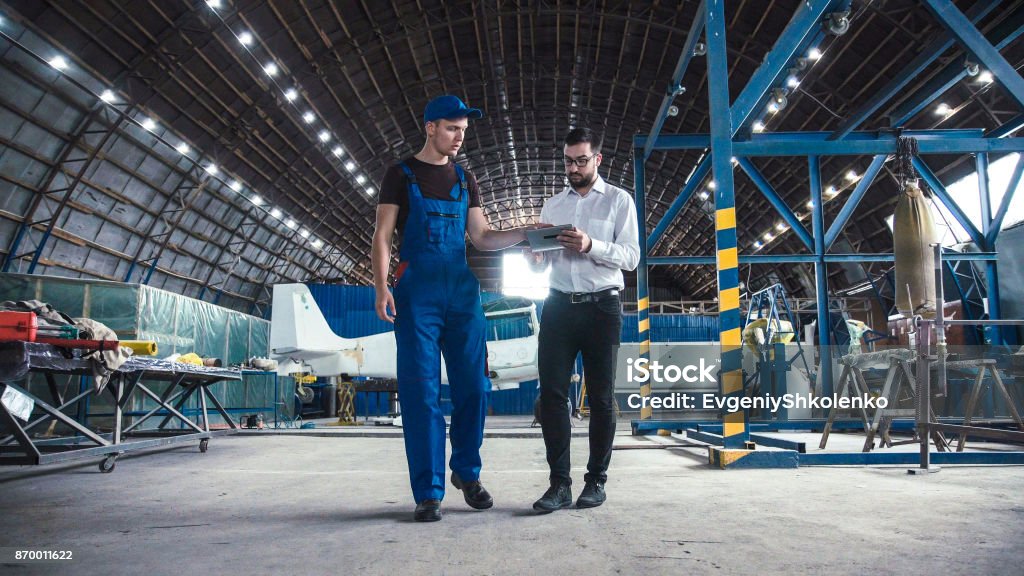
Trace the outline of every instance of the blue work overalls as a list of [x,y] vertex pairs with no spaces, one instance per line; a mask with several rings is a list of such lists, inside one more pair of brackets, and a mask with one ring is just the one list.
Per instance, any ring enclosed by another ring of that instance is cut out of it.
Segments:
[[478,479],[481,465],[480,450],[490,381],[487,374],[485,324],[480,298],[480,285],[467,264],[465,237],[468,207],[468,192],[464,170],[455,164],[459,181],[449,193],[454,201],[424,198],[412,169],[402,162],[401,167],[408,179],[409,208],[395,277],[394,296],[396,307],[397,372],[406,450],[412,490],[416,502],[443,498],[445,485],[445,420],[440,408],[440,354],[444,354],[452,404],[450,437],[452,448],[450,467],[465,483]]

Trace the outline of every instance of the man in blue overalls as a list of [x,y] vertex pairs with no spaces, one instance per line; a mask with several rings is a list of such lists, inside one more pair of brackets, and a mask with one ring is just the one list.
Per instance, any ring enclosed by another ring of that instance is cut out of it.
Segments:
[[[494,501],[479,481],[484,419],[490,382],[487,374],[485,324],[479,293],[480,285],[466,263],[466,232],[478,250],[499,250],[526,240],[523,229],[492,231],[481,209],[478,186],[475,177],[453,161],[465,139],[469,119],[483,116],[479,109],[468,108],[459,98],[447,94],[428,102],[424,114],[426,141],[419,153],[388,169],[382,182],[372,252],[377,314],[382,319],[394,322],[397,345],[398,381],[406,451],[417,521],[441,520],[440,505],[445,489],[445,420],[440,408],[440,358],[444,355],[453,408],[450,428],[452,484],[462,490],[467,504],[476,509],[489,509]],[[397,228],[401,234],[400,260],[394,274],[393,296],[387,285],[393,235]]]

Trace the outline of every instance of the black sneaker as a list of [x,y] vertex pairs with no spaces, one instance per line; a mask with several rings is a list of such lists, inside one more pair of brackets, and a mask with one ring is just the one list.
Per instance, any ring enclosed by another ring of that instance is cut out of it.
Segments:
[[588,481],[576,502],[576,508],[591,508],[600,506],[606,501],[606,494],[604,484],[596,481]]
[[414,517],[417,522],[432,522],[441,520],[442,516],[440,510],[440,500],[436,499],[427,499],[417,504],[414,514]]
[[493,500],[491,496],[478,480],[466,483],[463,482],[457,473],[452,472],[451,479],[452,484],[458,489],[462,490],[466,502],[470,507],[480,510],[491,508],[493,505]]
[[546,491],[542,497],[533,504],[533,509],[541,513],[548,513],[571,506],[572,504],[571,488],[569,484],[560,483],[554,484]]

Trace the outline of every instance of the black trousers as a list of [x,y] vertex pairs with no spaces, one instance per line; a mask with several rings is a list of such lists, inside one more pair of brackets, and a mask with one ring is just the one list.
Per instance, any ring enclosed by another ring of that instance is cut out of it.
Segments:
[[589,437],[590,449],[586,481],[606,482],[616,425],[616,410],[614,391],[617,346],[619,345],[622,321],[620,300],[617,294],[602,296],[597,302],[571,303],[569,295],[552,291],[545,302],[539,336],[539,353],[538,360],[542,425],[551,481],[571,484],[570,469],[570,415],[567,403],[571,377],[577,354],[582,353],[585,381],[590,409]]

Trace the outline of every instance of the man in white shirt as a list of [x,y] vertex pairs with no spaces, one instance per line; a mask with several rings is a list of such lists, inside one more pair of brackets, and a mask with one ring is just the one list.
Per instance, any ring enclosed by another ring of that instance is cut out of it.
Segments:
[[587,128],[575,128],[566,135],[563,149],[565,170],[570,185],[545,203],[540,218],[542,224],[556,225],[571,224],[575,227],[558,235],[563,250],[534,253],[526,251],[532,269],[539,272],[551,265],[550,284],[551,290],[545,302],[539,337],[539,369],[542,427],[550,473],[550,487],[533,506],[538,512],[547,513],[572,505],[570,466],[570,425],[567,400],[572,370],[578,353],[582,353],[591,416],[589,429],[590,453],[584,488],[576,504],[579,509],[600,506],[605,500],[605,485],[616,425],[614,390],[616,348],[619,344],[622,323],[620,293],[624,286],[622,270],[634,270],[639,262],[638,228],[634,202],[628,192],[605,182],[596,172],[602,161],[599,137]]

